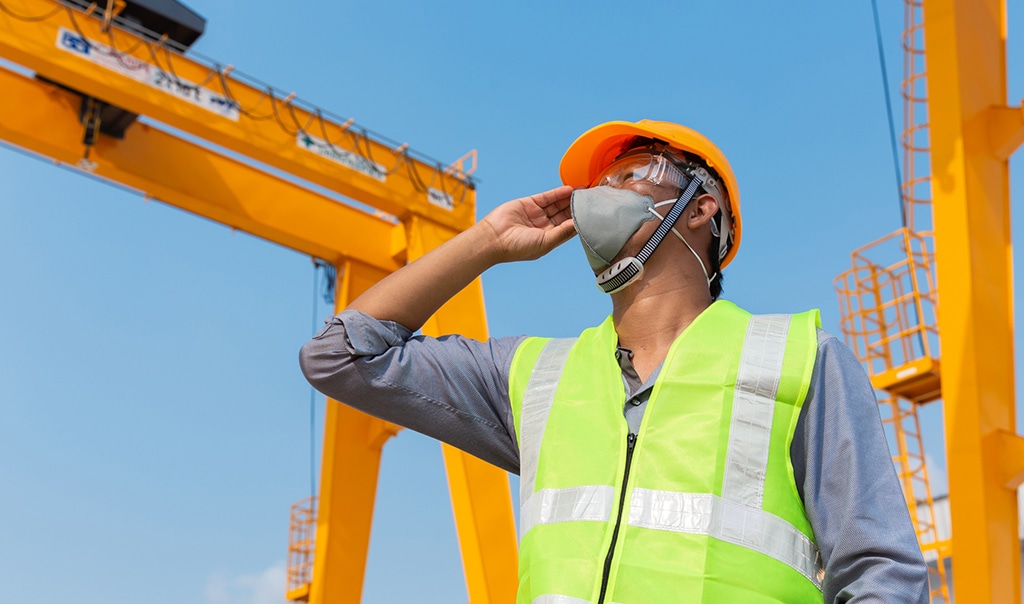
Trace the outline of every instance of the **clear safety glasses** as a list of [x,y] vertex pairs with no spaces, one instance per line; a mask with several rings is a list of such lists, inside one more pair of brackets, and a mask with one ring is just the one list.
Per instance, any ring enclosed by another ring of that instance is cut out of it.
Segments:
[[608,166],[591,185],[592,187],[601,186],[611,186],[617,188],[623,188],[633,182],[646,182],[658,186],[668,186],[684,189],[689,183],[689,178],[663,154],[642,151],[628,155],[617,160]]

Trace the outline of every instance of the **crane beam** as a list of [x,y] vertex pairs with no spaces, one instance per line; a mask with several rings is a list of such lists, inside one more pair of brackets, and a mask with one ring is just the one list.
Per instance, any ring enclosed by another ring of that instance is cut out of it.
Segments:
[[[137,190],[166,203],[309,255],[337,263],[348,257],[386,273],[397,269],[404,261],[404,232],[401,225],[333,200],[268,173],[179,138],[146,124],[135,124],[122,140],[100,137],[89,158],[96,163],[94,174]],[[78,119],[78,96],[59,88],[0,67],[0,139],[65,164],[75,165],[83,158],[82,127]]]
[[323,112],[294,103],[292,95],[282,96],[233,76],[229,68],[208,65],[117,27],[104,28],[102,21],[76,9],[50,0],[2,0],[0,15],[0,56],[72,89],[168,125],[403,219],[417,215],[460,231],[475,222],[475,193],[473,184],[459,168],[449,168],[417,158],[403,145],[392,147],[374,139],[348,122],[340,124],[325,117]]
[[932,154],[932,187],[938,282],[944,284],[938,309],[942,354],[942,377],[955,566],[955,594],[974,602],[1021,602],[1021,586],[1016,485],[1024,471],[1024,446],[1016,435],[1014,367],[1012,261],[1008,156],[1022,138],[1020,117],[1007,108],[1005,0],[926,0],[923,7]]

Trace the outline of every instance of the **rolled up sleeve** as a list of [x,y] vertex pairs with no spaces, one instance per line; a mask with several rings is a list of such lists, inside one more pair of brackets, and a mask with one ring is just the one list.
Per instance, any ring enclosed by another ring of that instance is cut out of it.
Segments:
[[413,334],[408,328],[393,322],[379,321],[359,311],[343,311],[328,321],[324,328],[302,347],[299,357],[300,366],[307,380],[320,392],[368,414],[403,426],[452,445],[508,471],[518,472],[519,458],[508,396],[508,376],[512,357],[523,337],[493,338],[483,342],[456,335],[434,338]]

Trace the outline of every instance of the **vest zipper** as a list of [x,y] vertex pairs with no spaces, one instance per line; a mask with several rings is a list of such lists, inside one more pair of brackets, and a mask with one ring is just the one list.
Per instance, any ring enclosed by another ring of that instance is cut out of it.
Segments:
[[598,604],[603,604],[607,588],[618,535],[621,523],[632,457],[637,437],[635,433],[629,433],[627,437],[627,450],[624,474],[620,495],[620,500],[615,524],[607,556],[605,561]]

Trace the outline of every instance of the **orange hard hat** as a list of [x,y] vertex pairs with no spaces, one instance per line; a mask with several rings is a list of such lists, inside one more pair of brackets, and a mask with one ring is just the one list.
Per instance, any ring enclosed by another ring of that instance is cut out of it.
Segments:
[[727,192],[729,208],[725,208],[725,213],[731,217],[732,243],[720,264],[723,268],[731,262],[739,247],[742,232],[741,223],[739,190],[734,173],[721,150],[706,137],[694,130],[671,122],[641,120],[635,123],[626,121],[612,121],[601,124],[585,132],[572,143],[564,154],[560,164],[560,175],[564,184],[579,188],[589,187],[600,174],[624,151],[623,146],[636,136],[652,138],[667,142],[673,147],[699,156],[719,175]]

